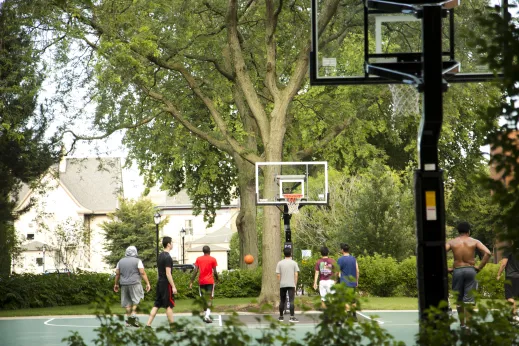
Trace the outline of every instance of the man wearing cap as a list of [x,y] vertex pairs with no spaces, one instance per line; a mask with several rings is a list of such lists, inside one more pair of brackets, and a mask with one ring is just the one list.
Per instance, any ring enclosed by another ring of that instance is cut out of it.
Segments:
[[149,292],[151,287],[142,262],[137,256],[137,250],[135,246],[129,246],[126,250],[125,257],[120,260],[117,265],[114,287],[114,291],[117,292],[121,289],[121,306],[125,308],[127,317],[126,326],[132,326],[139,327],[140,325],[136,316],[136,311],[140,300],[144,298],[144,293],[141,282],[141,277],[146,282],[146,292]]
[[[466,304],[474,304],[475,300],[470,292],[477,289],[476,275],[486,264],[490,258],[491,254],[490,250],[482,243],[478,240],[470,237],[471,228],[469,222],[462,222],[457,225],[458,237],[447,242],[446,245],[446,252],[452,250],[454,259],[453,268],[449,268],[449,272],[453,272],[452,285],[452,290],[458,293],[457,304],[457,309],[461,327],[466,328],[466,322],[470,317],[461,304],[462,302]],[[479,266],[475,266],[475,254],[476,248],[484,254],[483,258]]]

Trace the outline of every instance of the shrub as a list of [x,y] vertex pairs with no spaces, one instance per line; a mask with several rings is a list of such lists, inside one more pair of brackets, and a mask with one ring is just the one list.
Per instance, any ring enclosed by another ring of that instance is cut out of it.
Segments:
[[397,261],[391,257],[384,257],[376,253],[374,256],[360,256],[357,258],[360,272],[359,283],[359,292],[371,295],[383,297],[393,296],[400,281],[399,269]]
[[483,298],[490,299],[504,299],[504,280],[502,279],[499,281],[496,280],[497,274],[499,268],[499,264],[492,264],[488,264],[477,274],[476,278],[478,282],[478,291],[479,295]]
[[418,297],[417,280],[417,276],[416,257],[412,256],[404,260],[398,264],[398,276],[399,284],[396,290],[396,294],[399,296],[412,297]]

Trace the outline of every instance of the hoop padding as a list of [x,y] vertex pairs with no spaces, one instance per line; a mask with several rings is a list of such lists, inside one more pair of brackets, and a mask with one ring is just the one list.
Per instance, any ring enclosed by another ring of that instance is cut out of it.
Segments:
[[288,206],[288,214],[295,214],[299,213],[299,204],[303,196],[303,194],[283,194],[284,199],[285,198],[287,206]]
[[393,117],[396,119],[403,116],[410,115],[419,114],[419,106],[420,96],[418,92],[415,87],[411,85],[401,84],[390,84],[389,86],[392,96],[393,113]]

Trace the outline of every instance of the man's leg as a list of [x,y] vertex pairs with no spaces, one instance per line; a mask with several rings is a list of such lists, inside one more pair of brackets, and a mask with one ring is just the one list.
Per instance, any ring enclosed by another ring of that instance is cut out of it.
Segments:
[[326,294],[329,293],[328,287],[326,286],[324,281],[322,279],[319,283],[319,290],[321,297],[321,308],[324,309],[326,308],[325,299]]
[[156,315],[159,308],[157,307],[153,307],[151,311],[150,310],[150,314],[147,324],[147,326],[151,326],[152,323]]
[[295,296],[295,287],[293,288],[288,288],[288,293],[290,305],[290,314],[292,318],[294,315],[295,308],[294,304]]
[[280,319],[282,319],[286,304],[286,292],[287,292],[285,288],[280,288],[280,298],[279,311]]
[[512,314],[515,316],[517,312],[516,307],[515,299],[511,298],[506,300],[510,303],[510,304],[512,307]]
[[174,322],[173,309],[171,307],[167,307],[166,310],[166,314],[169,324],[173,324]]

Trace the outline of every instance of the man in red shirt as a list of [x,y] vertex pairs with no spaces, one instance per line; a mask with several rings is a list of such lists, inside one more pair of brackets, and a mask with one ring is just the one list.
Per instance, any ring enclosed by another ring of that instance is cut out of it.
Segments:
[[189,286],[190,290],[192,288],[192,284],[198,273],[200,271],[199,280],[199,293],[202,298],[205,294],[209,295],[209,301],[204,308],[205,308],[205,314],[203,321],[207,323],[211,323],[213,322],[210,316],[210,307],[212,307],[212,302],[214,295],[214,289],[215,279],[218,280],[218,275],[216,269],[217,265],[217,261],[214,257],[210,256],[210,249],[207,245],[203,247],[203,251],[204,255],[197,258],[195,264],[195,268],[192,275]]

